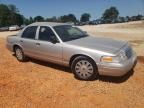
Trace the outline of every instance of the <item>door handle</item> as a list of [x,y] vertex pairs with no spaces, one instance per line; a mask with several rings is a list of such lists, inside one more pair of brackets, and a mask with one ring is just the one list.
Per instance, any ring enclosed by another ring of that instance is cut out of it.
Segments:
[[20,40],[20,42],[23,42],[23,40]]
[[40,45],[40,43],[36,43],[36,45]]

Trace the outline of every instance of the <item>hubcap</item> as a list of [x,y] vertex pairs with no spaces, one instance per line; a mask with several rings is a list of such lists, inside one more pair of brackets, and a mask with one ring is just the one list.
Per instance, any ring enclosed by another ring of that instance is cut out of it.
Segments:
[[80,77],[84,79],[90,77],[93,73],[93,67],[91,63],[85,60],[82,60],[78,62],[77,63],[75,67],[76,74]]
[[21,49],[16,49],[16,56],[19,60],[23,60],[21,59],[23,58]]

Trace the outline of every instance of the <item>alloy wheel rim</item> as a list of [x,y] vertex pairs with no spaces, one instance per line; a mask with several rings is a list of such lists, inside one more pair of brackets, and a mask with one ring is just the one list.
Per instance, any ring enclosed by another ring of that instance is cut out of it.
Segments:
[[78,62],[77,61],[75,68],[76,74],[80,77],[84,79],[88,78],[89,77],[93,74],[93,67],[91,63],[86,60],[82,60]]
[[16,55],[19,60],[22,60],[22,51],[20,49],[16,49]]

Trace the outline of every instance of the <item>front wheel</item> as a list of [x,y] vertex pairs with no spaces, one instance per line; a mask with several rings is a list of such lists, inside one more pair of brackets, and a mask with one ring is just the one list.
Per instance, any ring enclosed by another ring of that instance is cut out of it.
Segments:
[[97,71],[97,67],[94,61],[91,59],[87,57],[80,56],[80,57],[75,58],[73,62],[72,63],[71,67],[72,71],[77,79],[84,80],[93,80],[97,77],[98,73]]
[[15,47],[15,54],[18,61],[22,62],[26,61],[26,57],[23,52],[21,48],[19,47]]

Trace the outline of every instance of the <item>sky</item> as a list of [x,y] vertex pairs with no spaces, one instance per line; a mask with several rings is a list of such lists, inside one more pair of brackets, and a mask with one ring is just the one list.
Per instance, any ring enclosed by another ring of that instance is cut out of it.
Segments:
[[7,4],[14,4],[19,9],[20,13],[24,15],[26,17],[30,17],[30,16],[34,17],[38,15],[40,15],[46,18],[54,16],[58,16],[65,15],[71,13],[75,15],[78,19],[80,18],[81,14],[86,13],[90,13],[91,15],[91,20],[97,19],[100,18],[105,10],[106,9],[111,7],[112,6],[116,6],[120,13],[120,16],[129,16],[141,14],[144,15],[144,0],[0,0],[0,3]]

